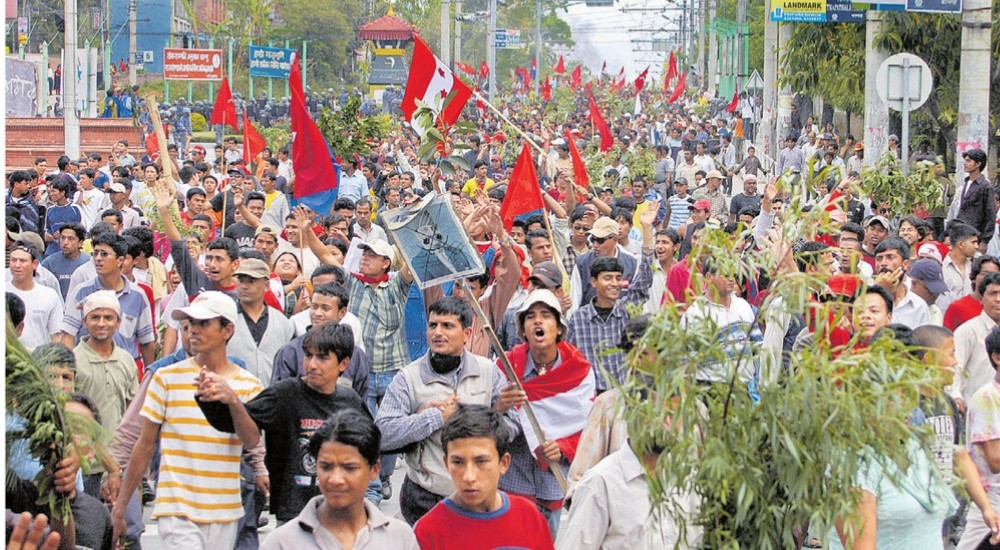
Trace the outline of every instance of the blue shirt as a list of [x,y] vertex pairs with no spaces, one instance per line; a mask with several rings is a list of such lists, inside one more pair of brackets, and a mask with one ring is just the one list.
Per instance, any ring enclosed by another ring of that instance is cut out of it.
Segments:
[[81,266],[91,261],[91,256],[81,252],[79,256],[74,260],[68,260],[57,248],[57,253],[51,255],[47,257],[42,261],[41,265],[53,273],[58,280],[62,297],[65,301],[70,286],[73,273]]
[[53,240],[48,243],[43,255],[47,257],[61,251],[58,240],[58,232],[64,226],[70,223],[78,223],[82,222],[82,215],[78,206],[73,204],[68,204],[64,206],[54,205],[49,206],[46,212],[45,223],[45,232],[53,237]]

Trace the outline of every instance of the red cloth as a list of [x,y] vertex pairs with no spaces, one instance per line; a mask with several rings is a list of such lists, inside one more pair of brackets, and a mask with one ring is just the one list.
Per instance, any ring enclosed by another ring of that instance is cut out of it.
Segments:
[[485,60],[484,59],[481,63],[479,70],[479,76],[483,78],[487,78],[489,74],[489,68]]
[[673,103],[683,95],[686,89],[686,71],[681,74],[677,84],[672,94],[668,99],[669,103]]
[[530,150],[527,143],[523,143],[521,152],[513,170],[507,192],[504,197],[499,213],[506,230],[510,232],[514,220],[517,216],[543,208],[544,203]]
[[579,88],[582,84],[582,65],[577,65],[573,72],[571,76],[571,81],[570,85],[571,89],[575,90]]
[[487,550],[498,548],[545,550],[554,549],[554,543],[546,521],[530,499],[507,493],[509,504],[496,512],[488,513],[478,513],[462,509],[450,499],[438,503],[415,525],[414,533],[422,550]]
[[971,295],[966,295],[950,304],[945,313],[943,319],[943,325],[954,332],[960,326],[966,322],[973,319],[981,314],[983,310],[981,302]]
[[284,314],[284,306],[270,288],[268,288],[265,293],[264,297],[264,301],[266,305],[271,307],[275,309]]
[[601,143],[599,148],[601,152],[609,151],[613,146],[613,140],[610,129],[607,123],[603,117],[592,93],[589,93],[589,108],[590,110],[589,117],[596,129],[600,134]]
[[[472,90],[460,79],[439,59],[434,55],[426,43],[418,36],[414,36],[414,50],[411,68],[401,105],[401,109],[407,121],[412,122],[414,113],[417,109],[416,100],[421,100],[434,106],[438,99],[443,100],[451,93],[456,93],[450,102],[444,105],[439,116],[446,125],[454,124],[466,104],[472,95]],[[299,173],[296,169],[296,190],[298,186]]]
[[547,75],[541,87],[541,91],[542,97],[544,101],[548,102],[552,101],[552,93],[550,81]]
[[678,75],[678,69],[676,56],[674,51],[671,51],[669,58],[668,64],[668,68],[666,78],[668,81]]
[[213,107],[209,122],[211,125],[219,124],[232,127],[234,131],[238,131],[237,113],[227,78],[223,77],[219,92]]
[[361,273],[355,273],[357,272],[351,274],[356,277],[360,282],[367,284],[379,284],[388,281],[390,277],[389,274],[385,274],[378,276],[368,276]]
[[246,111],[244,109],[244,130],[243,153],[243,159],[248,163],[252,162],[263,151],[266,146],[266,141],[260,133],[255,129],[246,115]]
[[731,101],[727,106],[726,111],[730,113],[733,113],[737,110],[739,102],[738,90],[734,92],[733,97]]
[[642,91],[645,81],[649,71],[649,67],[647,67],[637,78],[634,83],[636,96]]
[[589,175],[587,172],[586,166],[576,146],[575,141],[568,132],[566,138],[569,148],[570,155],[572,160],[573,173],[576,184],[586,189],[589,187]]
[[476,69],[460,61],[456,61],[455,64],[458,69],[467,74],[474,76],[476,75]]
[[565,66],[563,55],[560,55],[557,64],[554,68],[554,72],[558,74],[565,74],[566,71]]
[[338,173],[334,166],[328,146],[322,133],[309,114],[306,104],[298,56],[296,52],[292,57],[289,78],[289,87],[291,91],[290,111],[292,134],[292,159],[295,182],[293,197],[296,203],[304,204],[316,212],[323,213],[328,211],[333,202],[331,191],[338,186]]

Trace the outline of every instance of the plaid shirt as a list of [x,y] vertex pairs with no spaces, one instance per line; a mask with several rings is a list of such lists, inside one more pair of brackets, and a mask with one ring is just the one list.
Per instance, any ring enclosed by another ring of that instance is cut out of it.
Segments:
[[618,299],[607,319],[602,319],[594,306],[596,298],[573,313],[569,320],[569,333],[567,340],[583,352],[593,367],[596,377],[596,385],[599,391],[606,390],[610,387],[604,373],[610,374],[619,384],[626,381],[625,361],[625,353],[621,351],[608,352],[617,350],[625,326],[630,319],[627,309],[629,305],[643,303],[648,297],[648,292],[652,282],[652,254],[644,254],[636,276]]
[[349,276],[347,284],[349,292],[349,311],[359,318],[361,325],[362,339],[369,357],[370,372],[376,373],[397,371],[410,362],[405,331],[404,312],[411,284],[405,281],[398,272],[392,274],[388,281],[380,283],[373,289],[370,285],[363,283],[354,276]]

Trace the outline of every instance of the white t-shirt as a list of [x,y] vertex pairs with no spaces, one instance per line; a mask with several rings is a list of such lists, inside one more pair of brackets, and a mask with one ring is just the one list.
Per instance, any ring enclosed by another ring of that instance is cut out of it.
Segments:
[[[86,191],[79,190],[74,197],[73,203],[78,205],[81,211],[82,223],[88,230],[98,221],[100,221],[100,214],[111,206],[109,195],[100,189],[94,188]],[[82,198],[78,203],[76,198],[82,196]]]
[[49,287],[34,283],[31,290],[20,290],[12,284],[7,284],[7,291],[16,295],[24,302],[25,310],[24,329],[19,339],[29,351],[40,345],[51,341],[51,336],[58,333],[63,317],[63,306],[61,298],[58,293]]

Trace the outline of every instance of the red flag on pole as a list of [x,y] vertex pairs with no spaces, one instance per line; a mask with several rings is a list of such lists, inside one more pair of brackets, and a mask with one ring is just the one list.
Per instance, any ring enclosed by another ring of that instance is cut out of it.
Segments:
[[527,143],[523,143],[522,150],[514,167],[506,194],[501,205],[499,214],[507,231],[511,230],[514,219],[518,216],[543,208],[544,204],[532,155]]
[[674,51],[671,51],[669,58],[667,74],[667,78],[668,80],[672,79],[678,75],[677,60]]
[[552,93],[550,81],[548,75],[547,75],[541,87],[541,91],[542,97],[544,101],[548,102],[552,100]]
[[209,122],[211,124],[229,125],[234,131],[238,131],[237,115],[227,77],[223,77],[219,92],[213,107]]
[[564,59],[561,54],[558,61],[553,71],[558,74],[565,74],[566,70],[565,68]]
[[310,116],[306,104],[302,82],[302,76],[297,52],[292,54],[289,78],[289,86],[291,94],[290,109],[292,136],[292,162],[295,175],[295,184],[293,198],[294,204],[304,204],[317,213],[327,215],[334,200],[334,193],[329,192],[339,185],[338,173],[333,163],[332,155],[322,133]]
[[672,94],[668,99],[669,103],[673,103],[683,95],[686,89],[686,71],[681,74],[677,84]]
[[[407,121],[413,124],[413,115],[417,109],[416,100],[418,99],[434,107],[454,91],[455,95],[449,103],[442,105],[439,117],[448,125],[454,124],[466,104],[472,95],[472,90],[459,78],[454,75],[432,52],[425,42],[418,36],[414,36],[414,51],[406,87],[401,105],[401,109]],[[417,129],[422,135],[423,129]]]
[[634,83],[636,96],[643,90],[645,80],[648,74],[649,68],[648,66],[637,78]]
[[586,188],[589,186],[589,176],[582,158],[577,148],[574,139],[568,131],[565,138],[567,140],[576,184]]
[[459,61],[456,61],[455,64],[458,69],[467,74],[472,76],[476,76],[476,70],[469,65]]
[[489,75],[489,68],[485,60],[484,59],[481,63],[479,70],[479,76],[483,78],[487,78]]
[[609,128],[601,113],[592,93],[589,96],[589,105],[590,113],[589,117],[593,123],[596,129],[600,134],[601,143],[599,149],[603,152],[610,150],[613,145],[613,139]]
[[736,112],[739,104],[739,93],[737,88],[734,92],[733,98],[727,107],[725,111],[732,113]]
[[625,69],[623,65],[620,71],[618,76],[620,77],[624,77],[625,73]]
[[266,141],[253,126],[248,118],[244,108],[244,129],[243,156],[245,163],[253,162],[266,146]]
[[624,78],[620,79],[616,78],[611,80],[610,89],[612,93],[617,93],[621,88],[624,84]]
[[571,76],[571,84],[570,82],[571,89],[576,90],[581,86],[582,82],[582,65],[577,65],[573,72]]

